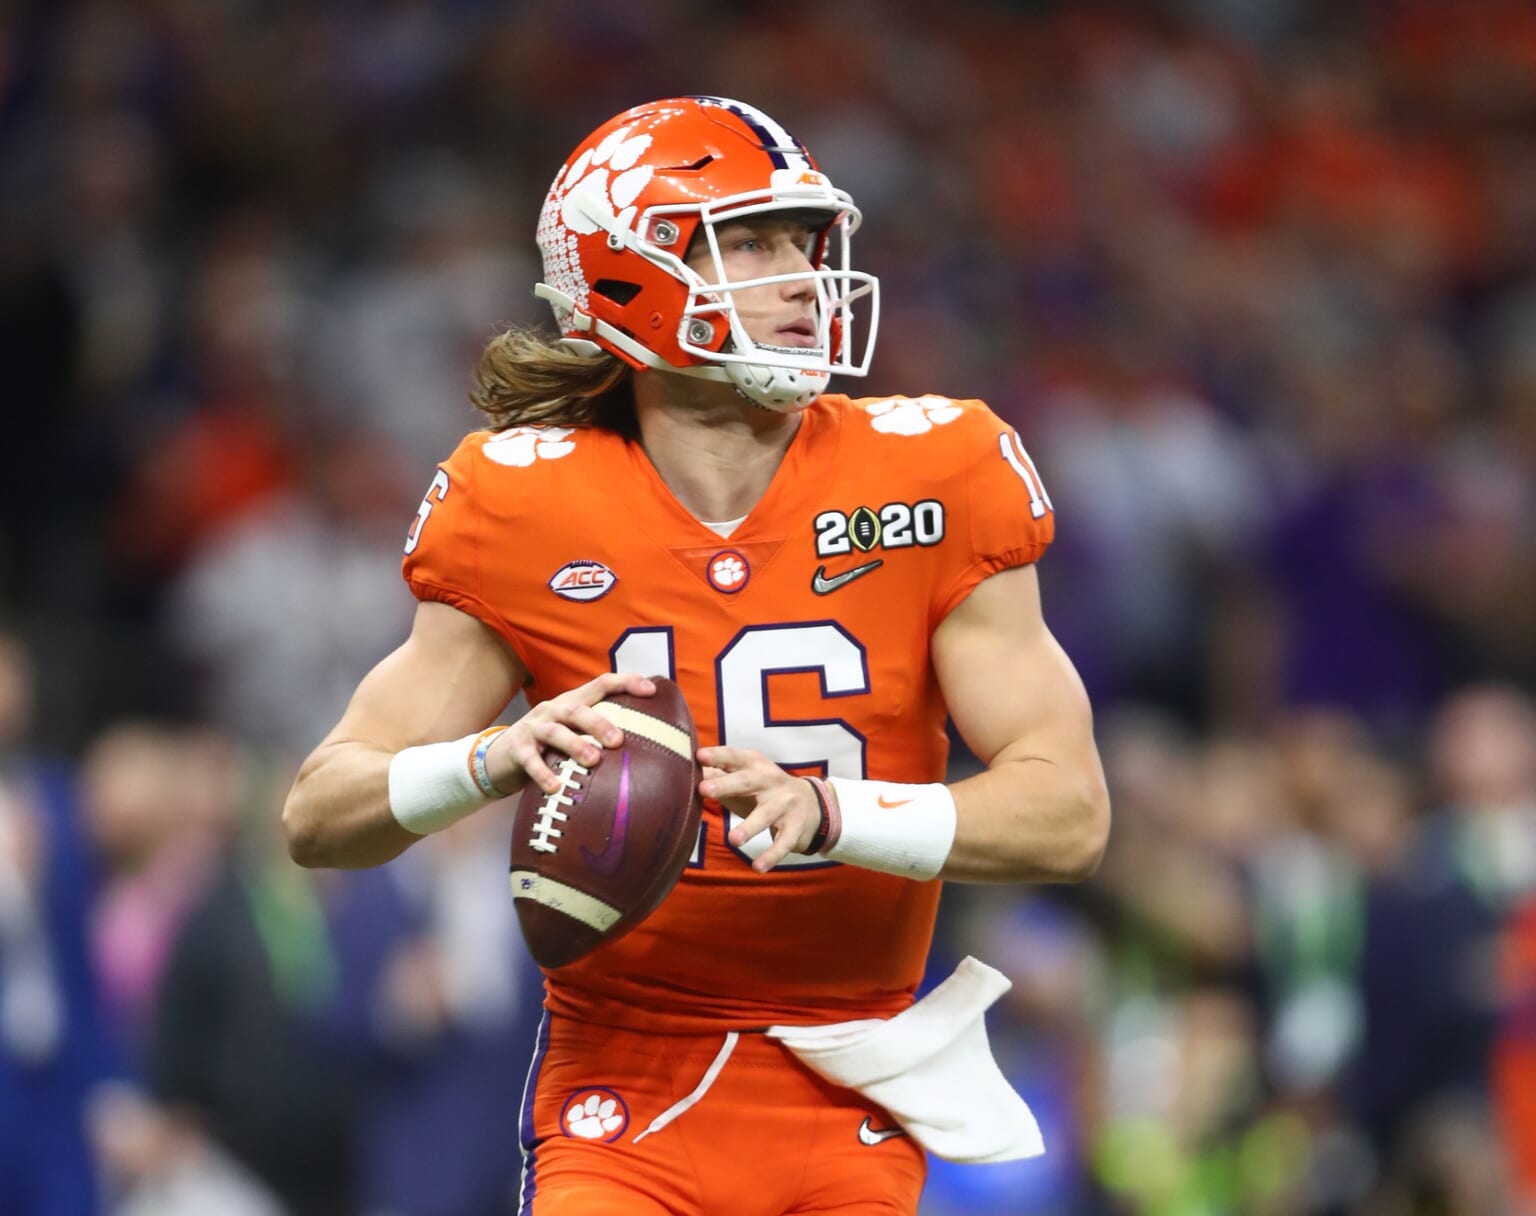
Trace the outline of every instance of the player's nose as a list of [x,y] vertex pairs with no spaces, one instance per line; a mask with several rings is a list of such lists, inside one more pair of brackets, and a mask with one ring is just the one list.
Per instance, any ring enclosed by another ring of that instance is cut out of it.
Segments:
[[798,245],[788,244],[777,260],[776,274],[798,276],[781,283],[781,290],[785,300],[806,301],[815,299],[814,267],[809,258]]

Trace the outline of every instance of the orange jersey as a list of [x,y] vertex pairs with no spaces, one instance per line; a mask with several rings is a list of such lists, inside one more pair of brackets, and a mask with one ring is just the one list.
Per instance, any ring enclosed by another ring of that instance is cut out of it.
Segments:
[[[531,673],[533,704],[611,669],[671,675],[687,697],[702,742],[760,750],[790,772],[920,783],[943,780],[947,761],[946,710],[929,657],[930,636],[946,614],[989,574],[1036,560],[1054,534],[1049,500],[1017,436],[982,403],[934,397],[862,400],[827,394],[808,408],[764,497],[726,540],[693,517],[674,497],[639,445],[604,430],[523,427],[470,434],[438,473],[408,537],[404,573],[417,598],[448,603],[494,627]],[[727,842],[730,814],[710,801],[695,856],[662,907],[632,933],[547,977],[548,1007],[556,1013],[608,1024],[657,1027],[678,1033],[891,1015],[908,1005],[923,973],[939,900],[940,881],[920,882],[795,854],[764,876],[748,866],[768,837],[739,850]]]

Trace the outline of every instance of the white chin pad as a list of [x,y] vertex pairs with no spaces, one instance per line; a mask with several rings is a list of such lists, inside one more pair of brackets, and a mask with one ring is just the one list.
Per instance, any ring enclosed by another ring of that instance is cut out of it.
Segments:
[[755,404],[768,409],[787,412],[803,409],[824,392],[830,380],[831,373],[734,362],[723,364],[730,381],[742,395]]

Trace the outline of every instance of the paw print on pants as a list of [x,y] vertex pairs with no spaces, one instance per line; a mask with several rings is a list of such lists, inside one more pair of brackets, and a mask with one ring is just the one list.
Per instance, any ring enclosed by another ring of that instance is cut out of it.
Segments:
[[865,407],[876,430],[881,432],[908,435],[924,434],[936,426],[950,422],[961,415],[962,410],[948,398],[932,396],[918,398],[896,398],[872,403]]
[[485,442],[483,452],[490,459],[505,466],[526,467],[533,464],[536,459],[554,459],[565,456],[574,450],[575,442],[568,440],[574,428],[517,426],[499,433]]
[[562,1113],[562,1126],[568,1136],[581,1139],[613,1141],[625,1129],[629,1118],[627,1107],[617,1094],[607,1088],[577,1091],[568,1101]]

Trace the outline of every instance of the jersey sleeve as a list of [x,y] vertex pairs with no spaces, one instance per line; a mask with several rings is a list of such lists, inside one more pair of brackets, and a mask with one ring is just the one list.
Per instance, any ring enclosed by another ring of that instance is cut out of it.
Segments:
[[955,497],[964,504],[957,536],[957,565],[949,579],[936,589],[933,620],[936,625],[984,579],[1002,570],[1033,563],[1046,551],[1054,536],[1054,509],[1036,467],[1015,430],[979,401],[967,402],[953,438],[957,446],[958,477],[963,483]]
[[488,525],[486,505],[477,494],[476,474],[483,460],[479,452],[486,435],[479,432],[468,435],[451,457],[438,468],[410,526],[405,545],[402,573],[413,594],[420,601],[445,603],[474,616],[513,642],[511,624],[490,604],[485,591],[483,544]]

